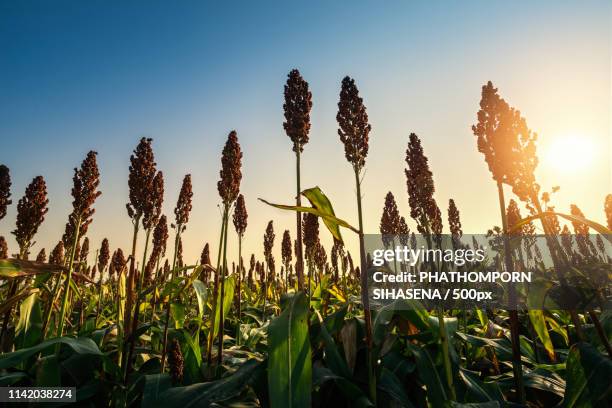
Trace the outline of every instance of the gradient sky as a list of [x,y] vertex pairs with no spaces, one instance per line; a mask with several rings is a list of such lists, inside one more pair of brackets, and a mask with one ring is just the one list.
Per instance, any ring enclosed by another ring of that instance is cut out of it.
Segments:
[[[289,204],[294,196],[294,154],[282,127],[283,86],[290,68],[299,68],[313,92],[311,139],[303,156],[303,188],[319,185],[330,197],[339,216],[356,225],[353,177],[337,135],[336,113],[340,81],[347,74],[355,78],[368,111],[373,130],[363,188],[366,232],[377,233],[385,193],[392,190],[404,217],[409,213],[403,168],[409,132],[420,135],[436,181],[436,197],[445,214],[449,197],[457,200],[465,233],[481,233],[500,222],[496,191],[482,156],[477,151],[471,125],[475,122],[482,84],[491,79],[506,99],[526,116],[529,126],[539,134],[538,151],[542,159],[536,176],[545,191],[558,184],[562,189],[553,197],[558,210],[567,211],[570,203],[577,203],[589,218],[603,222],[603,198],[612,191],[612,148],[610,127],[612,6],[609,1],[536,1],[532,2],[402,1],[380,3],[355,1],[206,3],[202,1],[161,2],[61,1],[2,1],[0,5],[0,160],[11,168],[13,182],[13,204],[0,224],[0,234],[8,237],[12,252],[17,250],[10,231],[14,229],[16,203],[33,177],[42,173],[48,184],[50,211],[37,236],[34,254],[43,246],[49,251],[61,236],[70,210],[72,170],[91,148],[99,152],[102,192],[89,234],[94,250],[105,236],[113,247],[129,248],[131,225],[125,210],[129,156],[141,136],[153,137],[158,168],[164,171],[166,184],[164,212],[171,217],[184,173],[194,175],[194,207],[184,239],[186,262],[194,262],[208,240],[215,254],[220,223],[216,185],[221,150],[229,131],[236,128],[244,152],[242,188],[250,215],[244,252],[261,254],[265,224],[274,219],[278,260],[283,229],[289,228],[295,238],[294,215],[265,206],[256,197]],[[571,160],[559,161],[548,154],[559,139],[569,136],[584,141],[593,150],[579,167]],[[231,252],[237,247],[235,236],[230,236]],[[350,249],[356,241],[346,232]],[[329,233],[321,233],[328,244]]]

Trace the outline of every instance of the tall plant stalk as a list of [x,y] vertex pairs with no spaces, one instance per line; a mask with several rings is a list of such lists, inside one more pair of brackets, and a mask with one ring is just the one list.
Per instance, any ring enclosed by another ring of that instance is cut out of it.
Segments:
[[[522,368],[520,345],[520,327],[518,315],[518,310],[509,309],[510,323],[510,328],[512,351],[512,364],[515,383],[517,390],[517,399],[521,404],[525,404],[525,393]],[[506,211],[504,192],[502,183],[498,181],[497,184],[500,212],[502,220],[502,226],[504,233],[503,241],[504,243],[504,261],[506,271],[510,272],[514,270],[513,265],[512,254],[510,249]],[[515,309],[516,297],[516,293],[513,285],[508,285],[509,299],[510,307]]]
[[224,307],[225,285],[225,279],[227,272],[227,241],[228,229],[229,207],[227,204],[224,209],[223,226],[223,255],[220,279],[219,308],[219,318],[218,341],[217,366],[221,366],[222,362],[224,328]]

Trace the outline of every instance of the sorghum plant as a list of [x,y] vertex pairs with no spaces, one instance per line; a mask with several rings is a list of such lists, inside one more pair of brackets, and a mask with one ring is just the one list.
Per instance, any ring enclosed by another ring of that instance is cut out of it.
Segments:
[[[300,160],[301,154],[305,145],[309,140],[310,120],[310,112],[312,108],[312,95],[309,89],[309,85],[302,77],[298,70],[294,69],[288,75],[287,83],[284,88],[284,92],[285,102],[283,106],[284,110],[285,121],[283,125],[285,131],[293,143],[293,150],[296,155],[296,206],[301,206]],[[300,213],[296,213],[297,239],[296,252],[296,272],[298,279],[298,289],[303,291],[304,285],[302,243],[302,224]]]

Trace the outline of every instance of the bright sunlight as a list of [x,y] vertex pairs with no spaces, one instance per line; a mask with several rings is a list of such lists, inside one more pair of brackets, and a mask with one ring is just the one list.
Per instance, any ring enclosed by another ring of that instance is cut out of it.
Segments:
[[568,135],[557,138],[551,141],[549,147],[545,150],[546,154],[545,156],[546,164],[560,171],[567,173],[573,173],[583,171],[593,162],[595,154],[595,146],[591,139],[583,136],[573,135]]

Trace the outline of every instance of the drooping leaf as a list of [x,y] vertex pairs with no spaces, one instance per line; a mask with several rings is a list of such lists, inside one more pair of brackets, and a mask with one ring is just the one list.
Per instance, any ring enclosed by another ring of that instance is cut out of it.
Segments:
[[425,385],[427,389],[427,395],[432,406],[443,407],[448,400],[446,389],[444,383],[440,377],[435,365],[428,351],[424,348],[408,343],[408,346],[414,355],[417,363],[418,376]]
[[88,354],[96,356],[103,356],[102,353],[94,342],[89,338],[79,338],[61,337],[47,340],[34,346],[9,353],[0,354],[0,369],[14,367],[31,356],[58,344],[66,345],[72,349],[74,353],[81,354]]
[[577,222],[582,223],[588,226],[600,234],[606,239],[612,243],[612,231],[607,228],[601,224],[585,218],[569,214],[548,211],[528,217],[521,220],[516,224],[509,228],[509,232],[516,231],[524,225],[536,219],[544,218],[553,216],[557,216],[563,218],[572,222]]
[[578,343],[571,347],[566,363],[567,377],[563,406],[567,408],[577,407],[590,406],[611,397],[612,393],[612,361],[608,358],[602,355],[596,348],[589,344],[585,343]]
[[19,320],[16,327],[15,345],[17,349],[26,348],[34,345],[40,341],[42,337],[42,314],[37,293],[33,293],[21,303],[20,308]]
[[[196,384],[180,387],[176,387],[170,388],[158,394],[157,399],[147,406],[164,408],[173,407],[187,408],[204,407],[212,406],[213,403],[226,400],[241,393],[247,385],[251,384],[264,374],[265,364],[256,360],[250,360],[245,363],[234,373],[216,381]],[[157,387],[165,388],[167,379],[162,378],[152,381],[158,381]],[[154,390],[151,390],[151,395],[155,394]],[[152,388],[156,384],[151,384]]]
[[310,407],[312,378],[311,353],[308,331],[308,306],[306,297],[303,292],[297,292],[286,299],[284,308],[281,314],[270,323],[268,342],[268,384],[271,407],[287,407],[291,408]]
[[554,347],[547,328],[544,313],[542,310],[529,310],[528,313],[532,325],[544,347],[550,359],[554,361],[555,359],[555,354]]
[[201,280],[195,279],[192,284],[197,297],[199,315],[202,319],[204,312],[204,310],[206,303],[208,291],[206,286]]

